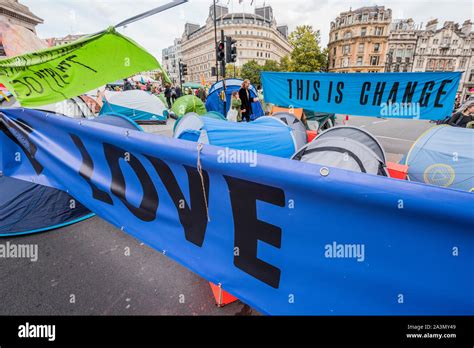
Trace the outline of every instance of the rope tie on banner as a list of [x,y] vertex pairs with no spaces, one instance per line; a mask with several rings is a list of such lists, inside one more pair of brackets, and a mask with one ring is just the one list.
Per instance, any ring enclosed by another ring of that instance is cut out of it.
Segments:
[[204,182],[204,178],[202,173],[201,156],[201,151],[203,148],[203,144],[198,142],[197,147],[198,152],[197,155],[197,169],[200,176],[202,186],[202,190],[206,209],[206,213],[207,217],[209,223],[210,219],[208,205],[206,191]]

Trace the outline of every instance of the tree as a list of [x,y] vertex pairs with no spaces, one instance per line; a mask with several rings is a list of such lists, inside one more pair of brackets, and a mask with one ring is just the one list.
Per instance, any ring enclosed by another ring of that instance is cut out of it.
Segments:
[[291,60],[289,56],[285,56],[281,58],[280,63],[280,71],[291,71]]
[[234,66],[235,68],[235,76],[236,78],[240,78],[241,74],[241,68],[239,67],[237,67],[233,64],[231,63],[226,65],[226,78],[233,78],[234,76]]
[[266,60],[265,63],[262,68],[263,71],[271,71],[276,72],[281,71],[280,65],[277,61],[273,60]]
[[320,45],[320,34],[319,30],[314,30],[312,26],[308,25],[304,25],[302,26],[298,26],[289,36],[288,40],[293,47],[293,51],[291,53],[291,58],[289,66],[289,71],[312,72],[324,70],[327,66],[327,50],[321,50]]
[[253,60],[251,60],[242,65],[241,72],[241,78],[244,79],[249,79],[253,85],[260,85],[261,83],[260,77],[260,73],[262,70],[262,66],[259,65],[257,61]]

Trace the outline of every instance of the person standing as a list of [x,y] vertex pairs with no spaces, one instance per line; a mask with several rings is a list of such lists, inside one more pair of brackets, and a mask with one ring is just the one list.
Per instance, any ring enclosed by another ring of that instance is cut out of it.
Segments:
[[176,95],[177,98],[180,98],[182,96],[182,92],[180,87],[179,85],[175,87]]
[[468,102],[463,106],[461,110],[452,115],[451,119],[448,121],[448,125],[450,125],[456,127],[467,128],[467,126],[470,122],[474,121],[474,101],[472,102]]
[[123,91],[133,90],[131,89],[133,89],[132,85],[128,79],[124,79],[124,84]]
[[168,105],[168,108],[171,109],[171,86],[168,84],[166,84],[164,94],[165,97]]
[[251,97],[249,88],[250,86],[250,80],[246,79],[242,84],[240,89],[239,92],[239,97],[241,101],[241,108],[242,120],[245,120],[246,122],[250,122],[250,118],[253,112],[252,109],[252,102],[254,102],[258,100],[257,98],[253,98]]

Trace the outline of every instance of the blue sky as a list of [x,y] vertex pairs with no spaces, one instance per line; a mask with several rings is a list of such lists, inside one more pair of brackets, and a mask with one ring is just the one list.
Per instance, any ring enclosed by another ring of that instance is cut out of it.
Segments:
[[[426,23],[429,19],[438,18],[441,24],[446,20],[452,20],[461,23],[465,20],[474,18],[474,6],[472,0],[388,0],[384,1],[358,0],[265,0],[266,4],[272,5],[277,22],[281,24],[288,24],[290,30],[301,24],[309,24],[321,31],[323,47],[327,44],[330,23],[340,12],[364,6],[378,5],[392,8],[394,18],[412,18],[418,23]],[[112,25],[132,16],[168,2],[168,0],[19,0],[30,8],[33,12],[44,19],[45,23],[37,27],[38,35],[42,38],[81,33],[93,33]],[[161,50],[173,43],[174,38],[181,36],[186,22],[191,22],[203,25],[207,16],[211,0],[189,0],[188,3],[128,26],[120,31],[138,42],[161,61]],[[264,0],[254,0],[254,5],[251,5],[251,0],[244,0],[240,6],[237,0],[219,0],[219,2],[228,6],[234,12],[245,10],[246,12],[253,11],[253,7],[263,5]]]

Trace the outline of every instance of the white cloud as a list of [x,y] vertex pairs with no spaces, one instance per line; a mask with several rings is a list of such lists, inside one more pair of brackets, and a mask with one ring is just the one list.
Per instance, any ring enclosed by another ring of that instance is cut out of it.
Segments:
[[[281,24],[288,24],[291,32],[297,25],[308,24],[321,31],[322,44],[327,45],[330,23],[340,12],[364,6],[383,5],[392,9],[394,18],[412,18],[418,23],[426,23],[429,19],[438,18],[441,23],[446,20],[450,20],[461,23],[465,20],[474,18],[474,6],[471,0],[403,0],[388,0],[376,2],[371,0],[265,0],[265,4],[272,5],[277,22]],[[43,25],[38,26],[38,33],[42,38],[79,33],[94,33],[127,18],[161,5],[169,0],[19,0],[46,21]],[[128,26],[120,31],[136,41],[161,60],[161,50],[173,43],[174,38],[182,36],[185,22],[204,24],[207,17],[212,0],[191,0],[185,4]],[[254,10],[249,0],[244,0],[243,4],[239,5],[237,0],[220,0],[220,4],[228,4],[230,10],[234,12],[243,11],[249,12]],[[262,6],[264,0],[254,0],[257,6]]]

